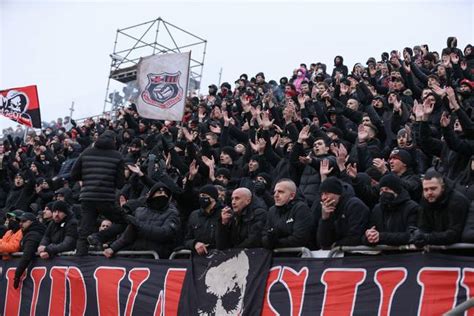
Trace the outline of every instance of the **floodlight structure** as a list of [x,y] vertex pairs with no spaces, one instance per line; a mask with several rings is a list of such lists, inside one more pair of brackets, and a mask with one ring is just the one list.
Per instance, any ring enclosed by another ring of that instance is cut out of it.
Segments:
[[137,75],[137,66],[140,58],[158,54],[177,53],[192,51],[190,65],[190,75],[188,88],[188,92],[197,92],[200,88],[202,77],[207,44],[206,40],[168,22],[167,22],[160,17],[154,20],[117,30],[113,52],[109,55],[111,59],[111,63],[104,104],[103,112],[107,111],[107,105],[112,110],[128,101],[132,101],[138,96]]

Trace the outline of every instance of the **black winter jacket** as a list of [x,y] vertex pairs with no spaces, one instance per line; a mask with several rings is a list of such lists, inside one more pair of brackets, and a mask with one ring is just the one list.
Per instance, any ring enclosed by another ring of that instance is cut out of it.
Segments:
[[296,199],[283,206],[276,206],[271,207],[267,215],[267,219],[263,233],[262,242],[264,247],[269,249],[287,247],[310,247],[311,235],[313,220],[310,209],[306,203],[300,199]]
[[[417,203],[410,199],[409,193],[405,190],[401,190],[403,191],[397,196],[393,202],[388,205],[377,204],[372,211],[370,215],[368,228],[375,226],[375,228],[379,233],[379,240],[378,244],[387,245],[404,245],[408,244],[410,236],[409,229],[410,226],[416,226],[420,207]],[[363,240],[364,244],[369,244],[364,233]]]
[[157,252],[160,258],[168,258],[175,247],[178,234],[180,230],[180,221],[178,212],[173,204],[169,203],[166,207],[161,210],[154,210],[148,207],[138,207],[135,212],[135,217],[137,221],[137,226],[129,225],[124,233],[110,246],[115,252],[129,245],[131,250],[153,250]]
[[15,273],[15,278],[20,278],[23,273],[35,256],[36,251],[45,232],[46,228],[43,224],[37,221],[33,221],[29,228],[23,231],[23,237],[20,243],[20,248],[23,253]]
[[239,214],[234,213],[234,216],[228,225],[223,225],[220,217],[217,224],[216,242],[217,248],[221,250],[232,248],[256,248],[261,247],[261,236],[264,225],[267,212],[263,203],[258,203],[255,199]]
[[427,234],[427,243],[433,245],[449,245],[460,241],[470,204],[468,199],[463,195],[451,187],[447,184],[445,184],[446,187],[444,192],[440,198],[435,203],[428,203],[424,198],[421,203],[422,209],[419,224],[420,229]]
[[80,196],[80,201],[97,201],[114,202],[116,197],[114,189],[123,187],[124,181],[124,162],[120,153],[115,150],[115,144],[113,132],[106,131],[98,138],[93,147],[86,149],[79,157],[73,167],[71,174],[71,178],[76,181],[83,180]]
[[318,241],[321,248],[325,249],[329,248],[335,243],[338,245],[349,246],[361,244],[361,238],[365,231],[366,230],[369,218],[369,208],[359,199],[344,192],[343,192],[333,214],[332,213],[328,219],[320,219],[318,227]]
[[76,219],[71,212],[61,223],[57,223],[52,220],[48,225],[46,231],[40,243],[40,245],[46,246],[45,250],[51,257],[61,252],[70,251],[75,249],[77,237],[78,237],[78,223]]
[[188,220],[187,231],[184,244],[185,248],[190,249],[194,251],[194,247],[197,242],[201,242],[209,245],[206,249],[211,249],[216,248],[216,234],[218,222],[220,220],[221,208],[219,205],[216,205],[212,211],[208,213],[201,209],[196,210],[192,212]]

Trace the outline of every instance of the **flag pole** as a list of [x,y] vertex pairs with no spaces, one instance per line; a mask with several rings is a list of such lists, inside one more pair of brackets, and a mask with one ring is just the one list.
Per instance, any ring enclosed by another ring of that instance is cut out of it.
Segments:
[[23,138],[23,141],[25,144],[26,140],[26,136],[28,135],[29,127],[26,127]]

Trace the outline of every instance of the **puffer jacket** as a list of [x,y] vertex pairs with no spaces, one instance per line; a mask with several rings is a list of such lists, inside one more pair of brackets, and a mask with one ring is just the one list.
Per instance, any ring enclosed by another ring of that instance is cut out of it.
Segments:
[[52,221],[48,224],[45,234],[41,240],[40,245],[46,246],[45,250],[51,257],[61,252],[69,251],[75,249],[77,237],[78,237],[78,223],[76,219],[72,213],[68,213],[67,217],[63,221],[59,223]]
[[83,180],[80,196],[80,201],[94,201],[111,202],[115,201],[115,189],[123,186],[125,180],[124,175],[124,162],[122,156],[115,148],[115,133],[111,131],[105,131],[98,139],[92,147],[85,150],[79,157],[75,163],[71,171],[71,179],[75,181]]

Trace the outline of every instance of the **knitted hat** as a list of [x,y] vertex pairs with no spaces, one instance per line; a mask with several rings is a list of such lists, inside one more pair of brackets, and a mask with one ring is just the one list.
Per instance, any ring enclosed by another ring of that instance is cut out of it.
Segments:
[[231,175],[229,170],[226,168],[220,168],[215,172],[215,176],[217,177],[221,175],[230,180],[231,179]]
[[221,152],[225,154],[229,155],[233,162],[235,162],[238,157],[237,158],[237,153],[233,147],[229,146],[226,146],[222,148]]
[[394,191],[395,193],[400,194],[403,188],[403,186],[401,180],[397,175],[390,173],[382,177],[379,183],[379,187],[387,187]]
[[408,167],[410,167],[412,164],[412,158],[411,154],[407,151],[403,149],[396,149],[391,152],[390,156],[391,160],[392,158],[400,160],[403,163]]
[[66,202],[62,201],[58,200],[60,201],[56,201],[53,205],[52,211],[59,211],[64,213],[69,214],[69,206]]
[[199,192],[201,195],[201,193],[209,195],[209,196],[215,200],[218,200],[218,191],[216,187],[213,185],[209,184],[202,187]]
[[339,195],[341,195],[343,191],[343,187],[341,182],[335,177],[330,177],[325,180],[324,180],[320,186],[320,193],[331,193]]

